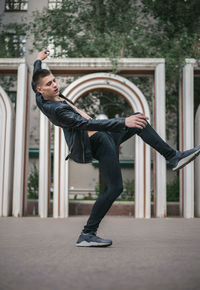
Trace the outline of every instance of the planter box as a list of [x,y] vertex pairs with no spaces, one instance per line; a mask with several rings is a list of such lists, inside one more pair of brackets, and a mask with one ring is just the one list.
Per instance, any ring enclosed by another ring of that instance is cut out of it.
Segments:
[[[85,215],[89,215],[91,211],[94,201],[71,201],[70,199],[69,206],[69,216]],[[116,201],[108,212],[107,215],[132,216],[134,216],[134,202],[124,202]],[[36,200],[28,200],[27,203],[27,216],[37,216],[38,214],[38,201]],[[167,216],[179,216],[179,203],[177,202],[168,202],[167,205]],[[49,208],[49,216],[53,216],[53,203],[54,202],[50,201]],[[153,216],[153,204],[152,202],[151,206],[152,218]]]

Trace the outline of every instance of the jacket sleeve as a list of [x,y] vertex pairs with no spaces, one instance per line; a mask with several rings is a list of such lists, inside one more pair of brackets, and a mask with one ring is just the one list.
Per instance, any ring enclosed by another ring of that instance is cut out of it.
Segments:
[[83,118],[82,116],[75,112],[71,110],[66,109],[66,107],[58,107],[55,112],[57,120],[58,120],[60,126],[63,127],[77,129],[81,130],[100,131],[105,131],[118,132],[126,129],[125,122],[125,118],[118,118],[101,120],[87,119]]
[[[36,60],[34,63],[33,75],[37,70],[41,69],[41,61],[40,60]],[[33,91],[36,93],[37,91],[35,85],[32,83],[34,82],[31,83]]]

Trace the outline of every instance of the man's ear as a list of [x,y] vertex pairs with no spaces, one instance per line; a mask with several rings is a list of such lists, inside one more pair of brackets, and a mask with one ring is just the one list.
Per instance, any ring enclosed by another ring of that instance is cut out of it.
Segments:
[[41,93],[42,90],[41,87],[37,86],[37,88],[36,88],[39,93]]

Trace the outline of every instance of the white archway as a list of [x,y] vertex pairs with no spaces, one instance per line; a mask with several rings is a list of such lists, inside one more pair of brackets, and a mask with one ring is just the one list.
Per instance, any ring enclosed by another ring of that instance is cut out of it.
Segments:
[[0,216],[6,216],[11,215],[12,209],[12,200],[13,178],[13,171],[14,159],[13,161],[14,153],[14,125],[15,113],[11,102],[5,91],[4,91],[0,85],[0,173],[1,171],[0,178]]
[[[99,89],[106,89],[114,92],[124,97],[129,103],[133,109],[134,112],[141,112],[150,118],[150,112],[148,104],[144,96],[140,90],[131,82],[125,78],[121,76],[108,73],[94,73],[92,74],[86,75],[78,79],[72,83],[65,89],[63,93],[66,97],[75,102],[83,95],[91,91]],[[151,207],[150,196],[150,150],[149,146],[142,141],[138,136],[136,136],[135,159],[135,217],[140,218],[147,217],[145,218],[150,218],[151,214],[150,205]]]
[[[27,174],[28,147],[28,127],[29,113],[29,109],[28,82],[28,73],[27,66],[24,59],[18,58],[0,58],[0,71],[8,73],[17,73],[17,88],[16,111],[16,116],[15,121],[13,125],[13,130],[15,130],[15,139],[12,144],[14,147],[14,155],[13,157],[14,161],[13,188],[12,211],[13,215],[17,217],[25,215],[26,188]],[[11,155],[9,155],[7,160],[9,160]]]

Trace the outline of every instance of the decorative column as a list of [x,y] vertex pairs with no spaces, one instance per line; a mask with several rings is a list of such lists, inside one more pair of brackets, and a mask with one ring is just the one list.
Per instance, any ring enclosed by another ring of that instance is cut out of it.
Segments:
[[150,147],[146,144],[137,136],[135,138],[135,171],[135,218],[150,218],[151,216],[151,204],[150,177]]
[[39,169],[39,197],[38,212],[40,217],[48,217],[48,207],[50,196],[50,171],[51,167],[50,144],[50,124],[46,116],[42,113],[40,113],[40,138]]
[[54,192],[53,213],[53,217],[57,218],[59,217],[61,218],[68,217],[68,161],[65,160],[66,155],[67,157],[68,152],[64,135],[61,128],[55,126],[54,137]]
[[[161,138],[165,140],[166,136],[165,135],[166,126],[165,119],[165,64],[163,59],[163,63],[157,64],[155,71],[155,111],[156,129],[157,133],[161,136]],[[166,217],[167,213],[166,202],[166,163],[165,158],[157,152],[155,154],[155,177],[154,175],[155,181],[155,198],[154,202],[155,210],[155,217]]]
[[17,77],[18,77],[17,86],[16,114],[15,129],[15,141],[14,170],[13,193],[13,215],[16,217],[24,216],[25,212],[27,180],[27,174],[28,144],[28,111],[29,109],[27,89],[27,67],[25,63],[21,63],[18,68],[18,72]]
[[[200,217],[200,157],[198,157],[195,161],[195,197],[194,195],[195,202],[195,206],[194,211],[195,209],[195,217]],[[200,143],[200,104],[199,106],[196,113],[195,122],[195,146],[199,145]]]
[[0,216],[7,216],[11,215],[12,211],[11,209],[12,203],[13,176],[13,172],[14,142],[14,123],[15,113],[13,107],[9,98],[3,89],[0,86],[0,173],[1,171],[0,178]]
[[[48,211],[50,199],[50,195],[51,173],[51,152],[50,145],[51,147],[50,140],[50,123],[47,117],[41,112],[40,113],[40,133],[39,164],[39,192],[38,209],[38,213],[40,217],[44,218],[48,217]],[[49,69],[46,63],[43,63],[43,68],[48,69]]]
[[[180,150],[186,150],[191,149],[194,145],[194,98],[193,94],[194,86],[194,69],[195,59],[187,59],[186,64],[183,70],[182,80],[181,84],[180,93]],[[180,211],[182,216],[186,218],[194,218],[194,162],[191,162],[184,168],[180,172]]]

